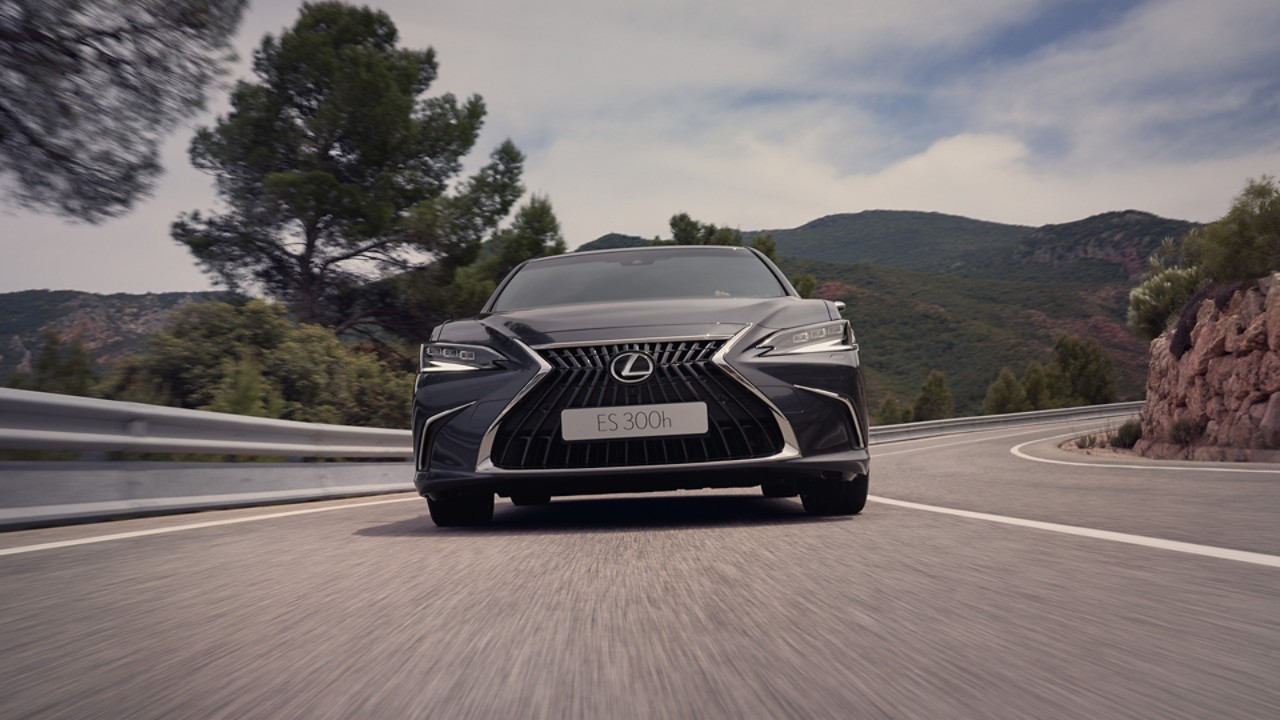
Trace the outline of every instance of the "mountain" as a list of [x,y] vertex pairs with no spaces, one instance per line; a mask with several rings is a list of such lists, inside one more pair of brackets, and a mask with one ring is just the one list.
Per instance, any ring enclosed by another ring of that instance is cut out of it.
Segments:
[[[857,213],[825,216],[793,229],[759,231],[773,236],[780,255],[836,262],[862,262],[919,271],[960,273],[988,265],[991,258],[1012,255],[1021,240],[1034,229],[1029,227],[988,222],[938,213],[875,210]],[[759,233],[743,233],[749,237]]]
[[[1197,225],[1133,210],[1100,214],[1070,223],[1034,227],[987,222],[959,216],[926,212],[873,210],[856,213],[824,216],[795,228],[743,232],[746,239],[765,233],[775,239],[778,255],[831,262],[864,263],[973,278],[1035,281],[1079,274],[1092,283],[1135,279],[1145,267],[1145,261],[1166,237],[1180,237]],[[611,232],[579,247],[579,251],[648,245],[653,242],[640,237]]]
[[614,233],[609,233],[579,247],[575,251],[586,251],[625,248],[651,245],[652,241],[641,237]]
[[847,302],[846,316],[851,320],[861,349],[861,359],[868,376],[869,400],[874,408],[890,393],[910,404],[930,371],[942,370],[955,397],[958,415],[978,414],[987,389],[1005,365],[1021,375],[1030,362],[1048,363],[1055,338],[1065,334],[1097,339],[1115,362],[1120,400],[1141,399],[1145,386],[1148,345],[1131,334],[1125,324],[1128,283],[1056,282],[964,278],[864,263],[832,263],[783,257],[778,265],[791,277],[807,272],[820,279],[815,296]]
[[40,349],[42,332],[52,330],[66,343],[79,338],[98,366],[107,366],[141,349],[147,337],[164,326],[172,312],[185,304],[219,297],[219,293],[209,292],[101,295],[76,291],[32,290],[0,294],[0,384],[4,384],[16,370],[29,370],[31,360]]
[[1044,226],[1034,230],[1021,241],[1012,258],[1019,263],[1033,263],[1057,269],[1083,268],[1087,264],[1116,267],[1125,277],[1135,279],[1146,269],[1146,260],[1160,245],[1165,238],[1181,238],[1198,225],[1186,221],[1169,219],[1138,211],[1128,210],[1097,215],[1071,223]]

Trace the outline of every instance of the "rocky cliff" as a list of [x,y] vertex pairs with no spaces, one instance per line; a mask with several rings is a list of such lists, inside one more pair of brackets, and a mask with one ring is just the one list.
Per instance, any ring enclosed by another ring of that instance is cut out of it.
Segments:
[[[1143,413],[1143,437],[1136,449],[1148,457],[1208,460],[1245,460],[1280,461],[1280,272],[1254,283],[1249,283],[1230,294],[1203,300],[1195,310],[1194,322],[1184,344],[1175,338],[1172,330],[1151,342],[1146,406]],[[1179,357],[1172,348],[1182,349]]]
[[1165,238],[1181,238],[1197,225],[1193,223],[1165,218],[1139,211],[1129,210],[1101,214],[1070,223],[1043,226],[1034,230],[1022,241],[1016,254],[1017,259],[1061,267],[1070,266],[1082,260],[1097,260],[1118,266],[1130,279],[1136,279],[1145,270],[1147,259],[1160,245]]

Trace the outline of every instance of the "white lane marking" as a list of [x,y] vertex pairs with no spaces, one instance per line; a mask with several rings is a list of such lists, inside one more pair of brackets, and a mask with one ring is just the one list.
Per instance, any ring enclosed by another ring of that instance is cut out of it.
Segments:
[[1236,550],[1130,534],[975,512],[922,504],[869,495],[869,500],[894,506],[1035,529],[1196,555],[1280,568],[1280,556]]
[[1010,448],[1010,453],[1017,457],[1041,463],[1092,468],[1109,468],[1156,471],[1238,473],[1269,474],[1280,474],[1280,469],[1272,469],[1226,466],[1192,466],[1163,464],[1170,461],[1153,461],[1161,464],[1142,465],[1122,464],[1106,462],[1080,462],[1050,459],[1032,456],[1022,451],[1024,447],[1039,442],[1076,436],[1080,433],[1068,433],[1029,441]]
[[0,549],[0,556],[14,555],[54,549],[169,533],[234,524],[331,511],[410,501],[422,501],[416,496],[411,498],[398,498],[288,511],[187,524],[52,542]]

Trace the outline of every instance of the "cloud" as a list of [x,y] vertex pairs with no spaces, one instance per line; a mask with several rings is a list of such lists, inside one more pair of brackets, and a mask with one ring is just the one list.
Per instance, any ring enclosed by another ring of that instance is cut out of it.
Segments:
[[1146,3],[1099,31],[1048,44],[1026,62],[994,68],[973,78],[949,104],[970,116],[975,126],[1028,136],[1048,133],[1064,140],[1060,159],[1076,164],[1126,165],[1134,162],[1191,160],[1274,148],[1280,137],[1275,120],[1280,79],[1275,73],[1280,53],[1274,37],[1280,29],[1280,4],[1266,0],[1233,0],[1217,3],[1183,0]]
[[[823,215],[877,208],[937,211],[1032,225],[1075,220],[1097,212],[1133,208],[1202,222],[1220,216],[1247,178],[1280,171],[1280,75],[1280,5],[1272,0],[903,0],[896,2],[717,0],[560,0],[554,3],[513,3],[490,0],[382,0],[407,47],[435,47],[442,71],[432,93],[482,94],[490,111],[471,163],[476,168],[500,140],[510,136],[527,154],[525,185],[550,197],[572,246],[612,231],[648,236],[667,233],[667,218],[682,210],[701,220],[746,229],[793,227]],[[166,177],[156,197],[128,218],[96,228],[68,227],[57,219],[16,214],[5,233],[22,239],[17,266],[0,267],[0,290],[49,285],[118,290],[174,289],[206,286],[184,250],[168,239],[168,225],[179,212],[216,205],[207,178],[190,168],[184,153],[190,134],[182,133],[165,148]],[[260,38],[294,22],[297,2],[255,2],[239,37],[242,75]],[[224,98],[210,104],[225,112]]]

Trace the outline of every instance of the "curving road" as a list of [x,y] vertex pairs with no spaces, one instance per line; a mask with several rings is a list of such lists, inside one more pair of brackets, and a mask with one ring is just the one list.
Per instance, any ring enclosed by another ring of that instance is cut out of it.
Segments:
[[417,497],[394,496],[137,520],[0,534],[0,718],[403,718],[737,718],[1273,718],[1280,709],[1280,466],[1140,465],[1128,460],[1091,460],[1056,450],[1052,437],[1082,433],[1085,427],[1061,424],[881,445],[874,450],[873,503],[857,518],[809,519],[794,500],[769,500],[742,491],[567,499],[539,509],[499,505],[495,525],[480,530],[434,529]]

